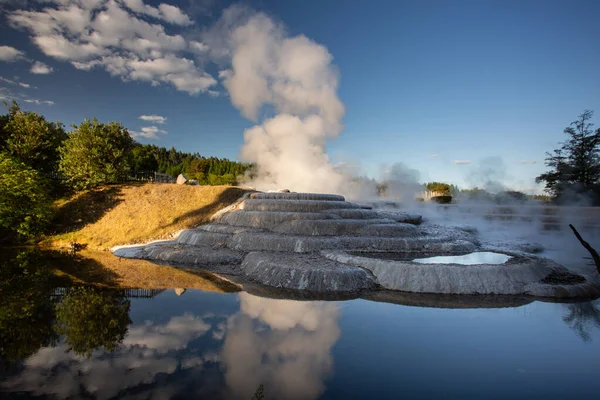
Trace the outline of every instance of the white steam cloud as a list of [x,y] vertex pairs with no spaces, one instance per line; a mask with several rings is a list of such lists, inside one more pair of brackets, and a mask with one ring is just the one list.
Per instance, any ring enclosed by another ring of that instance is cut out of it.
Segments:
[[[225,13],[216,29],[226,29],[227,44],[220,54],[230,57],[231,67],[220,74],[229,93],[233,105],[238,108],[245,117],[261,123],[245,131],[241,159],[256,164],[258,175],[251,184],[263,190],[285,187],[295,191],[332,192],[339,191],[344,179],[329,161],[325,149],[326,141],[338,136],[342,129],[343,105],[337,95],[338,73],[332,62],[333,58],[326,48],[302,35],[288,37],[284,29],[263,13],[248,14],[235,9]],[[276,116],[259,118],[274,111]],[[237,21],[230,21],[237,16]],[[219,37],[213,33],[212,37]]]

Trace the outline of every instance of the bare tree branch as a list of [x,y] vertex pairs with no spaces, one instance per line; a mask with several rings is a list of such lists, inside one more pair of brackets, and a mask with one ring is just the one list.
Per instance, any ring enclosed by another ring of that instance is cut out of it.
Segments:
[[579,233],[572,224],[569,224],[569,226],[572,230],[577,238],[583,246],[585,248],[586,248],[591,255],[598,271],[600,274],[600,256],[596,250],[583,239]]

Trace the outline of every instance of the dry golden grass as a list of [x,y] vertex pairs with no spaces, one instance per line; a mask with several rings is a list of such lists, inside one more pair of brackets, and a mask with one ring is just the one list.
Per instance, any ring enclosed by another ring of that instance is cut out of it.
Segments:
[[147,261],[141,260],[121,259],[108,252],[84,250],[78,253],[76,258],[63,263],[55,269],[55,274],[80,284],[91,284],[104,287],[121,288],[163,289],[172,288],[201,289],[201,290],[227,293],[240,291],[238,286],[219,276],[208,272],[157,265]]
[[233,203],[247,191],[242,189],[228,186],[195,186],[168,184],[147,184],[136,184],[115,185],[80,193],[67,200],[57,202],[57,213],[53,223],[55,234],[44,239],[41,244],[52,246],[67,246],[69,242],[85,243],[91,249],[106,250],[113,246],[123,244],[142,243],[150,240],[167,238],[177,231],[207,222],[211,215],[220,209]]

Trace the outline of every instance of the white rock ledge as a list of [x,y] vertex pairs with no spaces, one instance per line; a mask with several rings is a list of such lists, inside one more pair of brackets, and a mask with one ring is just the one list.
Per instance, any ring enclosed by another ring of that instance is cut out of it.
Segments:
[[521,253],[505,253],[513,257],[504,264],[488,264],[465,265],[457,264],[423,264],[409,261],[389,260],[351,255],[344,251],[334,250],[325,250],[320,253],[328,259],[345,264],[364,268],[372,272],[381,286],[387,289],[408,292],[450,294],[486,294],[529,295],[543,297],[567,298],[596,297],[600,296],[600,283],[587,279],[583,283],[573,284],[547,284],[539,282],[553,272],[568,273],[567,269],[548,259],[532,256],[526,256]]

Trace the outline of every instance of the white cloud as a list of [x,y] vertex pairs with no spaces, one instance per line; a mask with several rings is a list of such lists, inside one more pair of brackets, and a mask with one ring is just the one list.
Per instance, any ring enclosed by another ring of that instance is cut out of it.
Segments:
[[202,47],[202,43],[194,41],[190,44],[180,35],[167,33],[162,25],[148,22],[135,16],[127,10],[178,25],[189,25],[193,22],[179,8],[166,4],[161,4],[157,7],[148,6],[141,0],[106,1],[98,0],[79,0],[74,2],[55,1],[55,5],[38,11],[18,10],[8,13],[7,17],[11,26],[27,30],[31,35],[31,40],[47,55],[60,60],[69,61],[75,68],[87,71],[96,67],[103,68],[113,76],[117,76],[125,81],[132,80],[147,81],[153,85],[170,84],[178,90],[194,95],[208,90],[217,84],[216,80],[193,61],[181,54],[185,52],[198,53]]
[[437,153],[431,153],[433,154],[429,154],[428,157],[431,158],[438,158],[439,156],[439,154]]
[[[279,399],[318,399],[325,389],[325,382],[333,367],[332,349],[340,336],[340,329],[338,325],[339,307],[336,303],[277,300],[257,297],[244,293],[240,293],[241,312],[230,318],[221,356],[225,385],[225,398],[250,398],[261,382],[269,391],[271,397]],[[270,327],[270,329],[256,328],[259,322]]]
[[37,61],[35,62],[34,62],[30,69],[30,72],[34,74],[48,74],[52,72],[53,72],[53,68],[41,62]]
[[34,37],[33,42],[47,55],[62,60],[86,60],[92,57],[107,54],[109,51],[92,43],[76,43],[72,42],[61,34],[54,34],[56,35],[40,36]]
[[453,160],[454,164],[459,165],[466,165],[471,164],[471,161],[469,160]]
[[161,3],[157,8],[146,4],[141,0],[123,0],[127,8],[136,13],[146,15],[177,25],[182,25],[184,26],[193,24],[193,21],[177,7],[169,4]]
[[18,60],[23,59],[25,55],[24,52],[21,51],[9,46],[5,46],[4,45],[0,46],[0,61],[10,62],[14,62]]
[[167,118],[162,116],[156,115],[142,115],[138,118],[145,121],[155,122],[154,123],[162,124],[166,123]]
[[162,19],[168,22],[179,25],[189,25],[193,24],[190,18],[177,7],[169,4],[163,3],[159,5],[159,11],[160,9]]
[[537,160],[522,160],[521,162],[520,160],[520,164],[537,164]]
[[157,134],[165,134],[169,133],[165,130],[160,129],[155,126],[150,126],[148,127],[142,127],[140,131],[129,131],[130,135],[134,138],[139,137],[147,138],[151,138],[155,139],[158,138]]
[[145,325],[132,327],[129,330],[128,334],[124,340],[122,345],[129,346],[141,346],[147,349],[153,349],[159,353],[164,354],[171,350],[177,350],[184,349],[190,341],[201,336],[210,330],[211,326],[201,318],[188,313],[183,314],[185,315],[172,317],[170,321],[165,325],[158,325],[149,323]]
[[203,54],[204,53],[206,53],[209,49],[209,47],[205,44],[204,43],[193,40],[189,42],[189,46],[192,51]]

